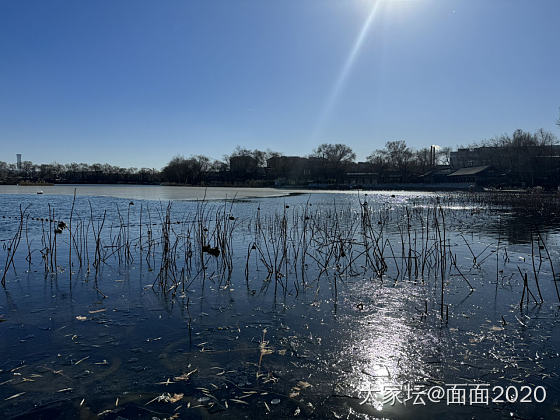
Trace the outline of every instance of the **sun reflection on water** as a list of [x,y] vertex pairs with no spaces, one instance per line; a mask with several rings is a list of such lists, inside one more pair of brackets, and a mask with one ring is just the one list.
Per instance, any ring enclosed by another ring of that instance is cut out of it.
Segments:
[[[350,334],[352,366],[351,373],[346,379],[346,384],[350,391],[360,399],[360,404],[372,406],[376,411],[385,411],[389,405],[394,408],[402,403],[402,394],[395,400],[398,391],[407,383],[412,384],[424,382],[430,368],[422,357],[434,350],[434,344],[438,340],[426,331],[419,334],[418,327],[410,317],[410,309],[406,306],[413,304],[409,298],[418,298],[420,288],[407,287],[400,288],[387,288],[376,296],[375,308],[368,313],[366,305],[364,309],[365,314],[351,330]],[[403,293],[409,296],[403,299]]]

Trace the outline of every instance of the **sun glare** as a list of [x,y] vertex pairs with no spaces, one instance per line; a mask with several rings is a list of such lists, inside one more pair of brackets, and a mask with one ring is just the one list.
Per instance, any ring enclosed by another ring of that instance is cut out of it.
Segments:
[[370,0],[367,2],[369,6],[369,11],[353,44],[342,66],[338,76],[330,91],[328,98],[323,108],[317,123],[313,135],[315,140],[320,134],[324,124],[328,119],[351,71],[355,61],[358,56],[363,43],[383,3],[390,0]]

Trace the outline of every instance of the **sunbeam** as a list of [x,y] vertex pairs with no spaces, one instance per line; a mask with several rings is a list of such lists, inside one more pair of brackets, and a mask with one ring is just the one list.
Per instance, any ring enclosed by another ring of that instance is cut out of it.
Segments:
[[375,0],[372,5],[369,13],[347,57],[331,90],[315,126],[312,137],[315,141],[321,133],[324,125],[331,113],[350,73],[371,25],[372,24],[381,4],[385,0]]

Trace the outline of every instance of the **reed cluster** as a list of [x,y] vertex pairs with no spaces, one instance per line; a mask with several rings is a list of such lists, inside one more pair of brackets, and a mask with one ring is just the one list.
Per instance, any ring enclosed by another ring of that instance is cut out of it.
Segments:
[[[284,203],[275,211],[263,212],[259,206],[250,214],[236,214],[235,200],[213,203],[203,200],[196,202],[192,210],[181,214],[174,210],[172,203],[155,205],[141,203],[138,209],[132,201],[125,207],[119,203],[109,218],[107,210],[94,209],[89,202],[89,214],[78,214],[75,210],[75,195],[67,221],[58,219],[54,208],[49,205],[47,217],[32,217],[27,208],[20,208],[12,238],[2,244],[5,253],[1,283],[5,288],[8,271],[16,269],[18,247],[24,238],[25,259],[31,268],[34,253],[40,254],[45,274],[69,270],[70,276],[77,271],[93,272],[96,283],[105,265],[146,264],[149,271],[155,271],[153,287],[166,293],[187,290],[193,281],[211,279],[221,286],[231,284],[236,267],[243,267],[247,289],[252,291],[253,279],[260,279],[262,288],[273,285],[275,295],[315,287],[317,291],[326,280],[337,299],[339,282],[358,277],[394,282],[407,281],[429,284],[439,291],[439,313],[442,320],[447,318],[446,289],[453,278],[460,278],[472,292],[473,286],[457,262],[457,252],[471,253],[473,267],[480,268],[494,252],[496,256],[496,283],[499,275],[499,255],[508,260],[507,248],[499,240],[496,248],[484,255],[489,246],[476,254],[464,235],[448,231],[449,219],[457,223],[458,213],[449,210],[451,204],[462,203],[462,195],[451,195],[413,201],[402,205],[370,203],[367,196],[360,197],[356,202],[317,204],[309,201],[294,206]],[[538,301],[530,290],[527,275],[519,270],[524,284],[521,303],[531,295],[539,303],[544,302],[539,282],[543,261],[548,260],[555,281],[554,267],[549,251],[540,233],[534,232],[536,240],[531,242],[531,264]],[[40,248],[34,248],[30,225],[33,221],[40,223]],[[67,264],[58,257],[60,247],[68,253]],[[556,295],[560,302],[560,294],[555,280]]]

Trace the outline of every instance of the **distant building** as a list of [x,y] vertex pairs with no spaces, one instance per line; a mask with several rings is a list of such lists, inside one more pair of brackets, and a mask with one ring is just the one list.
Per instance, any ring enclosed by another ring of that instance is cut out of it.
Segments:
[[274,179],[285,178],[293,182],[300,182],[305,179],[309,178],[311,174],[307,158],[295,156],[275,156],[267,160],[267,170],[270,177]]
[[233,176],[243,178],[256,173],[257,172],[258,164],[257,160],[251,156],[241,155],[243,156],[236,156],[230,157],[230,171]]
[[449,182],[448,175],[456,171],[448,165],[436,165],[429,170],[423,174],[419,176],[420,182],[429,183],[445,183]]
[[[560,145],[530,145],[489,146],[462,148],[450,153],[450,165],[456,172],[449,177],[458,180],[474,180],[478,183],[529,186],[539,185],[553,187],[560,184]],[[470,167],[473,171],[457,172]],[[482,167],[491,167],[491,170],[486,169],[479,171]]]
[[500,147],[477,147],[475,148],[461,148],[456,151],[450,152],[450,164],[452,168],[457,169],[462,168],[483,166],[495,164],[496,155],[500,153]]
[[[450,153],[450,164],[452,168],[458,169],[468,167],[473,167],[490,165],[504,169],[510,169],[523,163],[527,165],[534,165],[533,159],[538,158],[558,159],[560,156],[560,145],[552,145],[550,146],[528,146],[516,148],[514,147],[504,147],[488,146],[468,148],[460,148],[456,151]],[[532,161],[527,162],[528,159]]]
[[373,172],[346,172],[345,175],[345,180],[350,186],[355,187],[369,187],[378,184],[378,174]]
[[347,165],[346,172],[344,178],[344,182],[354,187],[366,187],[376,185],[378,184],[378,173],[373,170],[373,165],[369,162],[352,162]]
[[16,154],[16,160],[17,158],[16,166],[18,171],[22,170],[22,154]]
[[491,166],[489,165],[482,165],[484,166],[469,167],[465,167],[453,172],[447,176],[454,182],[467,182],[479,185],[487,183],[490,181],[490,176],[492,175]]

